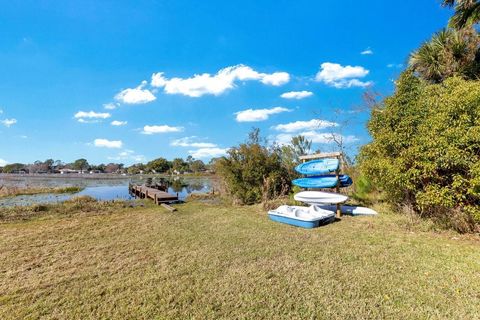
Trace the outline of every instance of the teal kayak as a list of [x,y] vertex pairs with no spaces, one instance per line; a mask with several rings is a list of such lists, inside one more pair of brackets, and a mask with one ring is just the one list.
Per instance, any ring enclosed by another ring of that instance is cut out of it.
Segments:
[[319,175],[331,173],[336,171],[339,167],[339,160],[334,158],[329,158],[325,159],[322,159],[309,161],[305,163],[300,164],[294,169],[299,173],[305,175]]
[[[337,183],[337,179],[336,175],[323,175],[321,176],[309,177],[296,179],[292,181],[293,184],[302,188],[331,188],[336,187]],[[347,175],[339,175],[340,183],[340,187],[349,187],[352,183],[352,179]]]

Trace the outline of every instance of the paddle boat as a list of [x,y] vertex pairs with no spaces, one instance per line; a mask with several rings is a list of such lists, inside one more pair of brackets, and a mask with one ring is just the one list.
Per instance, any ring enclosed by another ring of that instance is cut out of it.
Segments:
[[[317,191],[303,191],[294,195],[294,200],[298,201],[313,205],[316,204],[337,204],[342,203],[348,200],[348,197],[344,195],[336,193],[325,192]],[[337,209],[333,209],[332,211],[334,211]],[[332,209],[328,209],[326,210],[330,210]]]
[[[293,184],[302,188],[331,188],[336,187],[337,183],[337,179],[336,175],[322,175],[320,176],[309,177],[296,179],[292,181]],[[350,186],[353,182],[351,178],[347,175],[340,175],[339,177],[340,183],[340,187],[346,187]]]
[[268,214],[271,220],[278,222],[300,227],[305,228],[313,228],[318,227],[321,225],[329,223],[335,219],[335,213],[330,210],[326,210],[319,207],[313,206],[308,207],[283,205],[274,210],[270,210]]
[[340,161],[335,158],[329,158],[327,159],[322,159],[309,161],[298,165],[295,169],[298,173],[305,175],[316,175],[327,174],[335,171],[339,169]]

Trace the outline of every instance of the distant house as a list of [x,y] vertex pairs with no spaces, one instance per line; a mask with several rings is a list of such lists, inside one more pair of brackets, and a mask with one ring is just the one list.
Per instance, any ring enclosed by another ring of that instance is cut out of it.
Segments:
[[10,173],[17,174],[25,174],[29,173],[24,169],[21,169],[19,170],[14,170]]
[[58,170],[60,171],[60,174],[76,174],[80,173],[80,171],[66,168]]

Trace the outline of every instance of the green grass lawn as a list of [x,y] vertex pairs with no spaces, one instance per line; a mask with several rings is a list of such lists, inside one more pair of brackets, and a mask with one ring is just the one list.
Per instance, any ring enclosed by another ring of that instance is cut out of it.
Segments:
[[344,217],[338,222],[310,231],[272,222],[260,207],[231,207],[196,202],[179,205],[178,213],[170,213],[159,207],[117,209],[115,213],[44,217],[32,220],[0,223],[0,319],[46,318],[65,319],[138,318],[179,319],[231,318],[240,319],[480,319],[480,241],[474,237],[467,238],[450,233],[436,233],[409,227],[406,218],[394,215],[381,215],[377,217]]

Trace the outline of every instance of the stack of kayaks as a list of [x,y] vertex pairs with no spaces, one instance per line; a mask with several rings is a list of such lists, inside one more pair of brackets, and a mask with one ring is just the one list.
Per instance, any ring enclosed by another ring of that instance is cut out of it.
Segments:
[[[281,206],[274,210],[269,211],[269,217],[275,221],[306,228],[313,228],[334,220],[335,216],[335,211],[338,205],[348,200],[347,196],[336,193],[320,191],[303,191],[296,194],[293,199],[310,205],[310,207],[288,206]],[[325,159],[313,160],[299,165],[295,168],[297,172],[307,176],[291,181],[295,185],[307,189],[324,189],[340,187],[349,187],[352,183],[352,179],[347,175],[335,175],[339,169],[340,163],[338,159]],[[378,213],[368,208],[340,205],[341,213],[353,215],[374,215]]]

